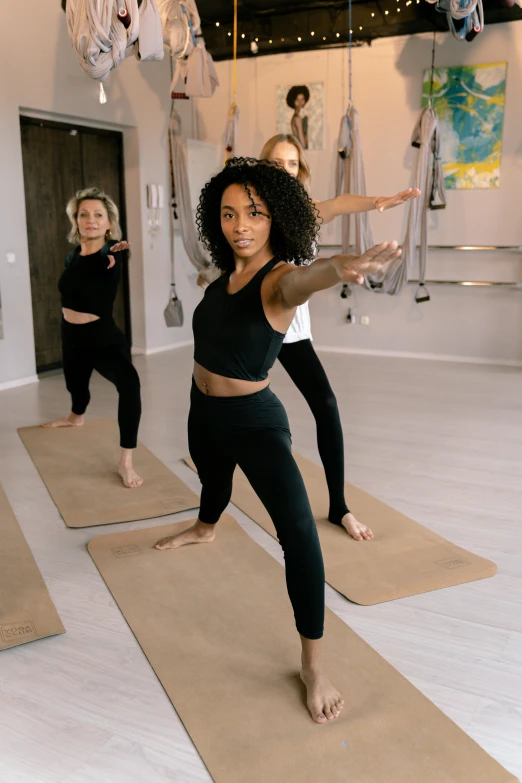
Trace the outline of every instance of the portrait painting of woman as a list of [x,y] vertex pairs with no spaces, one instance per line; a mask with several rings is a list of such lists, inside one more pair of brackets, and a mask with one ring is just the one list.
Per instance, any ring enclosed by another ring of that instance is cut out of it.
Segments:
[[276,89],[277,124],[277,134],[291,134],[298,139],[303,149],[308,150],[320,150],[324,148],[324,85],[321,81],[316,83],[278,85]]

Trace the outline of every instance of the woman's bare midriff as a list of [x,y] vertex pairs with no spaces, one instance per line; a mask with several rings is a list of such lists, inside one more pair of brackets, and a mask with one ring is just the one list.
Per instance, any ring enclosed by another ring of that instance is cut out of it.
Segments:
[[84,313],[75,311],[68,308],[62,308],[62,312],[65,320],[66,321],[73,324],[80,325],[90,323],[94,321],[99,320],[99,316],[92,314],[88,313]]
[[197,387],[203,393],[209,396],[220,397],[225,397],[242,396],[255,393],[265,388],[269,385],[269,379],[257,382],[243,380],[225,377],[214,373],[207,370],[197,363],[194,363],[193,377]]

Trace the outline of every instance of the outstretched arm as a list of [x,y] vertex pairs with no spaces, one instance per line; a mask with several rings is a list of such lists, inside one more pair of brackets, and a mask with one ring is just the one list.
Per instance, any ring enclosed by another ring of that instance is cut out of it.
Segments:
[[409,188],[391,197],[382,196],[378,197],[366,196],[361,196],[345,193],[334,198],[319,202],[315,201],[315,205],[319,213],[319,217],[324,224],[331,222],[335,218],[343,215],[370,211],[376,210],[380,212],[403,204],[412,199],[417,198],[420,194],[420,190]]
[[315,292],[332,287],[341,281],[350,283],[363,284],[365,275],[380,271],[385,265],[398,259],[402,253],[396,242],[378,244],[361,256],[353,255],[339,255],[326,259],[319,259],[310,265],[298,267],[291,267],[283,272],[278,280],[279,295],[284,309],[290,309],[300,305],[307,301]]
[[109,263],[107,268],[110,269],[115,266],[116,260],[112,254],[130,249],[131,243],[127,241],[121,241],[110,247],[107,257],[109,259]]

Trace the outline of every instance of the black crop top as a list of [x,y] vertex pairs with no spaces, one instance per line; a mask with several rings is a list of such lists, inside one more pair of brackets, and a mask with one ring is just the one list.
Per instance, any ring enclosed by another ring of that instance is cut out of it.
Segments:
[[273,329],[265,316],[261,296],[261,285],[264,278],[280,260],[273,259],[262,267],[244,288],[233,294],[228,294],[227,287],[230,275],[223,275],[208,286],[203,299],[195,309],[193,317],[194,347],[194,360],[206,370],[226,377],[252,381],[265,380],[279,353],[285,335]]
[[114,253],[115,265],[108,270],[109,261],[110,245],[115,243],[108,243],[98,252],[84,256],[80,256],[80,246],[71,252],[66,259],[65,269],[59,280],[58,287],[61,294],[62,307],[84,313],[90,313],[101,318],[112,318],[113,306],[121,273],[121,264],[122,256],[121,252]]

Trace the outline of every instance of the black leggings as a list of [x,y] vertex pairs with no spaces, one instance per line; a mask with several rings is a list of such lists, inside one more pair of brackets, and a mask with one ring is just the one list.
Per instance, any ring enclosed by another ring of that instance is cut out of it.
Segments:
[[301,475],[292,455],[290,430],[284,407],[268,387],[254,394],[237,397],[211,397],[201,393],[193,381],[188,428],[190,453],[196,465],[202,485],[199,519],[208,524],[216,523],[230,501],[234,471],[237,464],[242,469],[271,517],[284,553],[288,593],[292,604],[298,633],[309,639],[319,639],[323,636],[324,616],[324,567],[317,530]]
[[129,345],[125,337],[112,320],[100,319],[87,324],[78,325],[70,323],[62,319],[62,330],[63,366],[67,390],[71,393],[73,414],[83,415],[90,401],[89,381],[94,369],[116,386],[119,394],[118,419],[120,431],[120,447],[130,449],[136,448],[141,409],[140,383],[138,374],[132,363]]
[[294,383],[305,398],[312,412],[316,422],[318,449],[324,468],[330,499],[329,518],[331,522],[340,525],[343,516],[349,512],[344,495],[344,453],[343,434],[337,402],[324,369],[309,338],[292,343],[284,343],[278,357],[281,363]]

